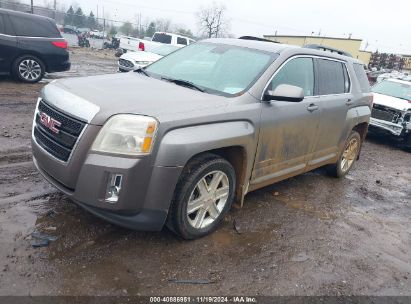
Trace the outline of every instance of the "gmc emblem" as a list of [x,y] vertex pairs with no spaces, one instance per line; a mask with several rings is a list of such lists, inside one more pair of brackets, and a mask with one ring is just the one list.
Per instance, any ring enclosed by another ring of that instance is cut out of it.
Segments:
[[56,128],[61,126],[61,122],[58,121],[50,117],[50,116],[43,112],[41,112],[40,115],[40,120],[41,124],[56,134],[60,133],[59,132],[59,129]]

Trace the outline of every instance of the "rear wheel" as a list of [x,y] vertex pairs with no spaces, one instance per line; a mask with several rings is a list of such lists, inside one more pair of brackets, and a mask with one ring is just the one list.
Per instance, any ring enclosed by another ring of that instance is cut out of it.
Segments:
[[234,196],[235,180],[235,172],[230,163],[216,155],[210,154],[206,154],[191,161],[184,169],[176,188],[173,201],[169,213],[167,223],[168,228],[185,239],[195,239],[206,235],[217,229],[225,214],[230,210]]
[[361,147],[361,138],[358,132],[354,131],[351,131],[350,135],[346,141],[343,152],[342,152],[340,157],[337,163],[328,167],[328,170],[331,175],[337,177],[342,177],[346,175],[350,170],[354,164],[358,157]]
[[13,74],[18,80],[29,83],[35,83],[41,80],[45,73],[45,66],[43,62],[38,58],[34,56],[30,55],[24,55],[15,60],[12,68]]

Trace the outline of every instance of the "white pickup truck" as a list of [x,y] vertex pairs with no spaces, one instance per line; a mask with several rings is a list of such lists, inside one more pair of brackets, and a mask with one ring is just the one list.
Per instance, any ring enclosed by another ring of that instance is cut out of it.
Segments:
[[162,44],[168,44],[177,46],[182,47],[190,44],[195,43],[195,40],[187,37],[175,34],[163,32],[156,32],[150,40],[141,39],[127,36],[120,36],[120,47],[118,47],[124,51],[122,52],[133,51],[150,51]]

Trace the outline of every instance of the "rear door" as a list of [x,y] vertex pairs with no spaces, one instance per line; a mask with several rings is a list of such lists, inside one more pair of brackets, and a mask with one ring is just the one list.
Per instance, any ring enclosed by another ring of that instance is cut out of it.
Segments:
[[351,92],[351,80],[349,76],[347,67],[345,62],[326,58],[316,58],[315,61],[317,75],[319,95],[319,104],[322,110],[319,127],[318,136],[314,150],[313,158],[309,161],[309,166],[316,167],[328,162],[332,159],[335,159],[339,154],[340,148],[339,146],[346,132],[347,121],[352,118],[347,117],[349,109],[353,106],[353,96]]
[[9,19],[8,14],[0,13],[0,50],[1,48],[0,55],[0,74],[8,74],[11,69],[11,65],[15,55],[17,46],[17,39],[12,30]]
[[310,158],[315,142],[317,134],[321,109],[318,104],[318,98],[315,93],[314,59],[310,57],[302,56],[292,58],[285,62],[274,75],[266,90],[274,90],[279,84],[287,84],[297,86],[303,88],[305,97],[303,101],[299,102],[278,101],[266,102],[262,103],[261,123],[258,146],[254,168],[251,181],[250,190],[296,175],[305,171],[307,162]]

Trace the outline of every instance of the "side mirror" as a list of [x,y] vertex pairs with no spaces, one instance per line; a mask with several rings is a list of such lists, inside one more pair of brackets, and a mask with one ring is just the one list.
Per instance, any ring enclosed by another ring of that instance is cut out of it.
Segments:
[[299,102],[303,100],[304,98],[304,90],[300,87],[295,86],[286,84],[282,84],[278,86],[277,86],[275,90],[273,91],[267,91],[264,95],[264,100],[266,101],[279,100],[277,101]]

